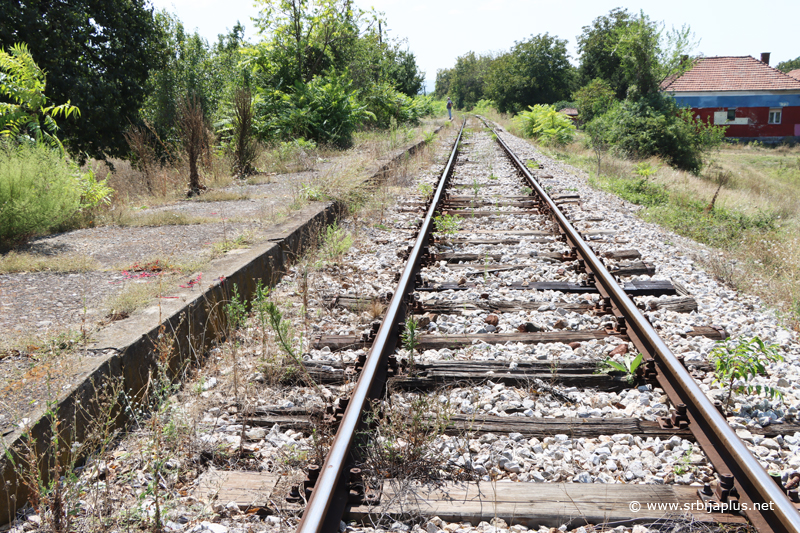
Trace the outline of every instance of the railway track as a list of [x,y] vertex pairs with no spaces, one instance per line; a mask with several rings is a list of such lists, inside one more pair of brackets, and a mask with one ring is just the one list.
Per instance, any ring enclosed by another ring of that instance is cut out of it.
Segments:
[[[290,497],[296,503],[308,497],[297,532],[337,531],[343,519],[372,523],[380,517],[424,516],[474,521],[499,519],[528,526],[604,526],[683,519],[740,524],[746,519],[759,531],[800,531],[797,493],[771,478],[697,384],[686,364],[672,353],[633,298],[651,296],[651,306],[686,311],[697,308],[691,297],[670,281],[648,279],[656,268],[640,259],[633,237],[578,231],[570,219],[588,219],[575,193],[548,194],[551,176],[516,156],[498,131],[477,131],[467,140],[461,130],[440,181],[424,205],[407,204],[402,210],[422,217],[413,245],[399,252],[407,261],[394,290],[384,298],[386,314],[366,335],[317,335],[311,348],[320,350],[365,349],[355,366],[309,365],[318,383],[337,383],[346,375],[356,384],[328,410],[327,420],[337,431],[323,464],[312,468]],[[394,460],[425,479],[394,480],[398,464],[379,456],[400,417],[403,425],[424,427],[445,434],[424,444],[457,454],[441,459],[415,449],[413,442],[403,442]],[[624,469],[613,457],[636,442],[640,449],[668,448],[676,461],[689,460],[695,476],[652,476],[642,473],[641,462],[629,461]],[[621,356],[640,352],[644,362],[629,375],[596,375],[597,355]],[[328,298],[327,305],[359,310],[377,299],[337,295]],[[570,391],[594,389],[597,409],[575,408]],[[690,328],[682,334],[723,340],[727,334],[721,327]],[[486,385],[503,396],[502,405],[481,402],[476,393]],[[632,504],[676,503],[680,512],[644,511]],[[579,455],[606,466],[605,472],[594,476],[580,466]],[[628,407],[617,399],[635,390],[642,404]],[[453,360],[426,361],[428,349]],[[577,468],[552,468],[566,456]],[[442,415],[442,405],[456,406],[456,411]],[[593,357],[563,358],[564,351]],[[503,150],[505,161],[497,160],[494,150]],[[290,418],[302,426],[301,412]],[[545,483],[506,483],[499,481],[540,481]],[[499,147],[486,146],[490,135]]]
[[[322,232],[321,247],[294,265],[267,298],[283,316],[271,323],[258,315],[266,300],[250,302],[251,317],[210,353],[194,380],[163,405],[117,449],[87,461],[74,492],[80,499],[81,531],[96,531],[99,524],[199,532],[212,527],[199,522],[211,517],[223,532],[229,527],[258,531],[340,531],[344,522],[348,531],[519,531],[553,527],[576,533],[613,529],[628,533],[637,523],[661,531],[703,531],[751,526],[759,532],[798,531],[797,486],[800,476],[800,426],[793,418],[799,405],[788,364],[756,380],[781,387],[788,399],[784,410],[760,398],[739,398],[730,426],[706,396],[721,397],[712,387],[713,367],[701,354],[729,335],[718,319],[734,334],[755,334],[750,318],[733,313],[728,321],[706,294],[691,294],[679,281],[698,291],[704,281],[674,273],[681,260],[660,264],[662,256],[617,218],[604,219],[596,196],[515,138],[471,119],[468,127],[447,132],[453,152],[417,177],[416,188],[391,188],[376,183],[374,193],[398,202],[380,202],[369,220],[349,220]],[[640,352],[643,362],[630,372],[597,373],[602,360],[630,361]],[[795,345],[783,343],[787,357],[800,358]],[[772,343],[775,327],[756,330]],[[768,503],[765,510],[752,511],[753,503]]]

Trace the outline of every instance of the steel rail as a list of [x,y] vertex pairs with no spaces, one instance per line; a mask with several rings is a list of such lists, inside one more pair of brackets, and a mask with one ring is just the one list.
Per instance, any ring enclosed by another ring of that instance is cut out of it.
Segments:
[[[686,369],[666,345],[650,323],[624,291],[528,169],[495,131],[498,142],[532,188],[547,205],[554,220],[559,225],[569,244],[576,248],[578,254],[585,262],[587,272],[594,273],[597,287],[601,294],[611,299],[615,307],[615,314],[624,317],[630,339],[642,353],[653,358],[657,364],[659,383],[663,384],[673,403],[687,405],[689,427],[719,474],[732,474],[741,499],[748,504],[747,517],[760,532],[800,533],[800,514],[788,497],[750,452],[716,407],[703,392]],[[753,503],[768,505],[759,511],[753,509]]]
[[298,533],[314,533],[338,531],[347,503],[348,492],[345,468],[349,463],[357,430],[362,422],[362,415],[367,408],[369,399],[378,398],[384,386],[389,355],[395,350],[404,318],[409,294],[413,293],[416,273],[420,271],[420,262],[433,228],[433,220],[436,209],[445,195],[444,191],[454,167],[466,119],[461,126],[450,156],[425,217],[395,292],[392,298],[349,401],[332,444],[297,529]]

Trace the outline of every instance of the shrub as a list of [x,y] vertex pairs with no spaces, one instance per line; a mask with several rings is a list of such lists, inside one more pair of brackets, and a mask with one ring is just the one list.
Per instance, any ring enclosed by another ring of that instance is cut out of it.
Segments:
[[388,83],[374,84],[368,89],[361,92],[360,98],[368,112],[373,115],[367,119],[366,124],[380,128],[389,128],[393,119],[396,124],[408,124],[417,125],[422,117],[432,114],[434,108],[431,97],[410,97],[396,90]]
[[16,147],[0,145],[0,242],[9,243],[19,240],[29,235],[46,232],[64,222],[76,213],[81,207],[82,191],[77,182],[80,175],[76,165],[68,163],[58,152],[41,144],[23,143]]
[[554,106],[548,105],[535,105],[528,111],[524,111],[517,117],[524,135],[537,140],[545,145],[565,145],[572,141],[575,133],[575,127],[570,118],[555,110]]
[[609,83],[601,78],[597,78],[572,94],[579,112],[581,122],[589,122],[595,117],[603,114],[612,106],[615,101],[615,94]]
[[279,138],[289,138],[300,137],[312,140],[318,143],[346,147],[352,143],[352,134],[361,123],[372,116],[365,106],[359,103],[355,92],[350,90],[350,82],[343,76],[332,75],[325,77],[317,77],[307,84],[297,83],[293,94],[281,96],[281,99],[285,105],[284,109],[280,110],[275,129]]
[[672,166],[695,173],[699,172],[703,165],[703,157],[705,152],[722,143],[725,128],[705,123],[693,116],[689,108],[680,108],[671,96],[658,93],[635,100],[627,100],[614,104],[609,111],[593,120],[587,128],[600,133],[605,142],[614,150],[628,156],[637,157],[661,156]]

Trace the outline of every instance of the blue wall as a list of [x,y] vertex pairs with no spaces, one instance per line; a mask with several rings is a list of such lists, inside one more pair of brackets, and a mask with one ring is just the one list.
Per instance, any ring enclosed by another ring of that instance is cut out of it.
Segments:
[[756,95],[724,96],[686,96],[674,95],[675,98],[679,105],[686,106],[693,108],[723,108],[746,107],[782,107],[781,103],[788,103],[789,106],[800,106],[800,94],[785,94],[783,95]]

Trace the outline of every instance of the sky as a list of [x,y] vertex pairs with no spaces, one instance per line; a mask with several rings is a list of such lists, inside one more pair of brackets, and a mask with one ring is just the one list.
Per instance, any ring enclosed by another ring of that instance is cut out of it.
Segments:
[[[546,32],[567,40],[572,62],[577,65],[576,35],[596,17],[606,14],[613,8],[622,7],[637,13],[642,9],[652,20],[664,22],[667,28],[688,24],[700,43],[695,51],[706,56],[727,55],[751,55],[759,59],[762,52],[771,52],[770,65],[800,56],[800,38],[796,25],[800,17],[800,0],[775,0],[768,2],[733,0],[722,2],[718,0],[681,0],[638,2],[619,0],[456,0],[446,2],[435,0],[355,0],[355,4],[363,9],[373,8],[384,13],[390,37],[407,39],[407,46],[416,56],[418,65],[426,73],[426,86],[432,91],[437,69],[453,67],[457,57],[471,51],[479,53],[507,51],[518,41]],[[157,9],[165,9],[178,15],[188,30],[196,30],[209,41],[215,41],[218,34],[224,33],[240,20],[246,28],[246,38],[256,38],[256,30],[250,19],[259,12],[252,0],[151,0]]]

